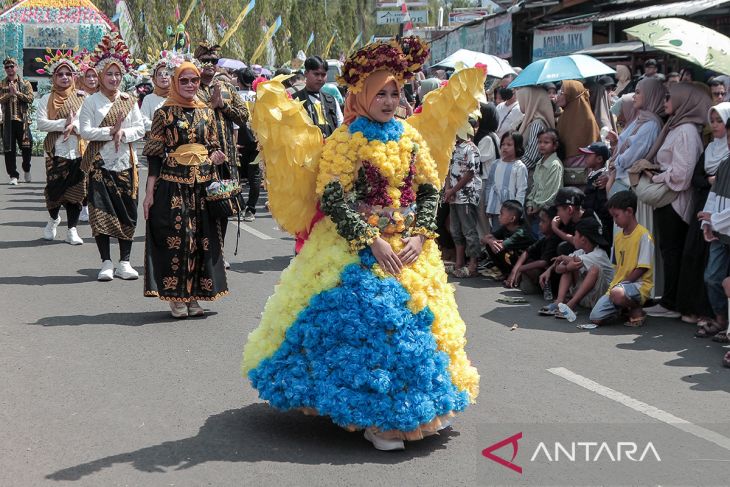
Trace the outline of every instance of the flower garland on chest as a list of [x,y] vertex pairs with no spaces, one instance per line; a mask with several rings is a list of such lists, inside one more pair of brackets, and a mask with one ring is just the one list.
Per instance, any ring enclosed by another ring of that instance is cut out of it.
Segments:
[[[387,183],[385,190],[393,206],[398,206],[403,191],[411,191],[411,183],[438,182],[435,165],[427,152],[422,150],[424,143],[416,130],[406,123],[393,119],[385,123],[374,122],[364,117],[359,117],[348,126],[344,125],[338,128],[326,141],[320,161],[316,192],[321,195],[327,183],[338,179],[345,192],[351,191],[360,166],[376,170]],[[413,168],[417,158],[422,163]]]

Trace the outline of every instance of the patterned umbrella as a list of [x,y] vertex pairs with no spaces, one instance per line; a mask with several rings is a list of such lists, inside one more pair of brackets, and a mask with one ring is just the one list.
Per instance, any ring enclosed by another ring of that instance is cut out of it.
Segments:
[[678,18],[663,18],[644,23],[624,30],[628,34],[655,48],[705,68],[725,74],[730,74],[730,38],[712,29]]

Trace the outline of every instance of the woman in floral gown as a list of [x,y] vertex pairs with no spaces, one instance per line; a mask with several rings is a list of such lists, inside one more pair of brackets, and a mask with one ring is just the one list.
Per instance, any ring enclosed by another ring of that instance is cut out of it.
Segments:
[[[302,166],[283,170],[276,165],[297,157],[295,152],[278,153],[286,133],[297,132],[293,126],[279,128],[266,122],[269,111],[290,122],[300,115],[297,107],[286,100],[276,80],[259,86],[253,126],[264,152],[272,212],[283,227],[297,232],[301,250],[284,272],[273,296],[268,300],[259,328],[252,332],[244,350],[243,370],[263,398],[279,409],[295,409],[330,417],[334,423],[350,430],[365,430],[365,438],[382,450],[404,449],[403,440],[419,440],[449,425],[454,413],[464,410],[478,395],[479,375],[465,355],[465,325],[460,316],[434,238],[436,205],[446,166],[435,162],[423,137],[411,124],[394,118],[403,82],[417,69],[428,51],[417,38],[406,38],[404,48],[396,44],[374,43],[352,56],[343,69],[351,92],[345,105],[345,123],[327,139],[314,171],[304,156]],[[457,128],[479,104],[472,94],[480,90],[485,74],[471,72],[472,83],[454,81],[453,93],[468,84],[475,89],[461,95],[461,103],[456,103],[444,92],[439,105],[443,121],[453,116],[453,123],[442,131],[440,161],[449,156]],[[286,205],[312,182],[311,219],[302,227],[295,221],[303,219],[302,203]],[[298,169],[297,186],[277,200],[276,187],[287,185],[277,174]],[[300,150],[307,135],[317,138],[308,126],[302,129],[293,151]]]

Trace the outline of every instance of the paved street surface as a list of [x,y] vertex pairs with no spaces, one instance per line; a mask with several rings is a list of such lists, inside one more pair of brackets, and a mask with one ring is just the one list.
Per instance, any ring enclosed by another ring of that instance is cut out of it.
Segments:
[[[486,435],[491,423],[583,423],[587,433],[597,424],[641,423],[663,425],[698,445],[697,458],[726,460],[730,454],[730,370],[721,368],[722,345],[691,337],[695,327],[677,321],[650,319],[646,328],[632,329],[619,325],[581,332],[574,325],[587,322],[585,310],[574,324],[535,315],[541,300],[530,296],[531,305],[499,304],[496,297],[514,294],[480,278],[455,281],[457,300],[467,325],[468,353],[482,375],[480,397],[445,434],[407,445],[405,452],[378,452],[357,433],[347,433],[323,419],[276,411],[261,401],[239,372],[241,352],[247,335],[256,325],[266,300],[291,257],[294,244],[263,209],[255,222],[242,226],[239,255],[234,256],[235,222],[229,228],[227,241],[230,295],[215,303],[202,304],[211,311],[205,319],[173,320],[165,303],[142,296],[142,280],[101,283],[95,280],[100,262],[88,224],[78,227],[85,244],[76,248],[65,244],[65,212],[55,243],[39,239],[48,217],[43,200],[44,177],[42,159],[34,158],[33,183],[0,187],[0,410],[0,486],[68,485],[194,486],[375,485],[491,485],[488,468],[504,469],[481,455],[483,449],[503,438]],[[141,217],[131,261],[142,274],[144,221]],[[703,483],[703,464],[696,462],[697,484]],[[637,478],[631,484],[649,484],[653,478]],[[116,262],[119,248],[113,243],[112,254]],[[611,480],[597,476],[596,483],[605,484]],[[499,455],[511,459],[509,447]],[[569,477],[554,483],[570,484]]]

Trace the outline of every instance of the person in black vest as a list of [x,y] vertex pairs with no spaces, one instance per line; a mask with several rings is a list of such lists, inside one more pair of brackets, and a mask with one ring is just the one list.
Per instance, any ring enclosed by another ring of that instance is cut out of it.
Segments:
[[312,120],[320,129],[325,137],[331,135],[334,131],[343,121],[343,117],[341,109],[334,97],[320,91],[327,78],[328,66],[327,62],[318,56],[315,56],[307,58],[304,64],[305,70],[304,74],[306,83],[304,89],[295,92],[293,96],[294,98],[304,102],[304,106],[308,114]]

